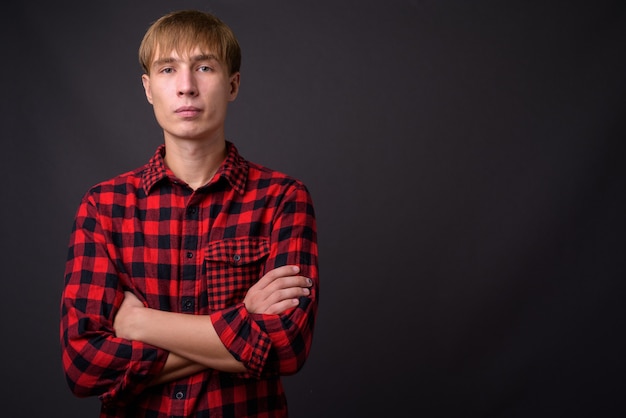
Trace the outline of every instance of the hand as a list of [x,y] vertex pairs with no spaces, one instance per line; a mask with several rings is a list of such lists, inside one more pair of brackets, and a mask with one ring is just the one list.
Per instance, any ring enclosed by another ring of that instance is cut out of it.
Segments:
[[117,337],[133,340],[134,339],[132,335],[133,326],[135,325],[137,318],[136,314],[138,309],[145,309],[145,307],[141,301],[132,293],[128,291],[124,291],[124,299],[114,319],[113,326]]
[[266,274],[254,285],[249,289],[243,301],[248,311],[252,313],[269,314],[279,314],[284,312],[288,309],[297,306],[299,302],[298,297],[309,295],[312,284],[312,280],[306,277],[297,275],[300,271],[299,267],[291,265],[287,265],[272,270]]

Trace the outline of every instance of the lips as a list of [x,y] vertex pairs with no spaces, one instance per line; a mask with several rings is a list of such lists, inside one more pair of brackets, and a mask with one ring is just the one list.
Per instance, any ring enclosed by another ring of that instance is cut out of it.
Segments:
[[201,111],[202,110],[198,108],[193,106],[181,106],[175,110],[175,113],[180,116],[186,118],[194,117],[198,115]]

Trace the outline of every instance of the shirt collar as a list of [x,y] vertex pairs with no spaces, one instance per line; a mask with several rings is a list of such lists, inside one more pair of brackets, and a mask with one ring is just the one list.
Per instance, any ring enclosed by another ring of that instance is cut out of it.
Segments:
[[[214,177],[214,181],[220,181],[223,177],[238,193],[243,194],[245,190],[245,186],[248,173],[248,162],[239,154],[237,149],[233,143],[226,141],[227,155]],[[165,144],[161,144],[156,151],[148,163],[142,175],[143,187],[147,195],[161,181],[169,178],[170,171],[166,166],[164,161],[165,151]]]

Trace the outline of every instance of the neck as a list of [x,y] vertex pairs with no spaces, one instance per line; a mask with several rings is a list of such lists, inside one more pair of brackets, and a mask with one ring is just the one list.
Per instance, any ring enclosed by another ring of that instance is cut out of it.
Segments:
[[212,142],[192,141],[165,141],[166,147],[165,163],[176,176],[190,186],[194,190],[208,183],[213,177],[219,168],[226,155],[226,145],[224,140]]

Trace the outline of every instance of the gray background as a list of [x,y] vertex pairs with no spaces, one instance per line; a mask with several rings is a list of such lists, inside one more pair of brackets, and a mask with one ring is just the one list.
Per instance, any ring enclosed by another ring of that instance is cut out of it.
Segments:
[[289,173],[305,181],[314,197],[319,225],[321,288],[320,309],[312,353],[302,372],[285,380],[293,417],[423,416],[428,417],[613,417],[625,415],[626,224],[625,219],[626,2],[620,1],[569,2],[541,1],[164,1],[50,2],[26,0],[3,11],[2,88],[2,263],[4,270],[0,308],[3,342],[1,415],[8,417],[97,417],[98,400],[73,398],[62,375],[58,337],[59,304],[66,250],[73,216],[82,194],[95,183],[145,163],[163,139],[142,91],[136,51],[146,27],[163,13],[184,7],[213,11],[233,28],[243,48],[242,91],[229,113],[227,134],[246,158]]

